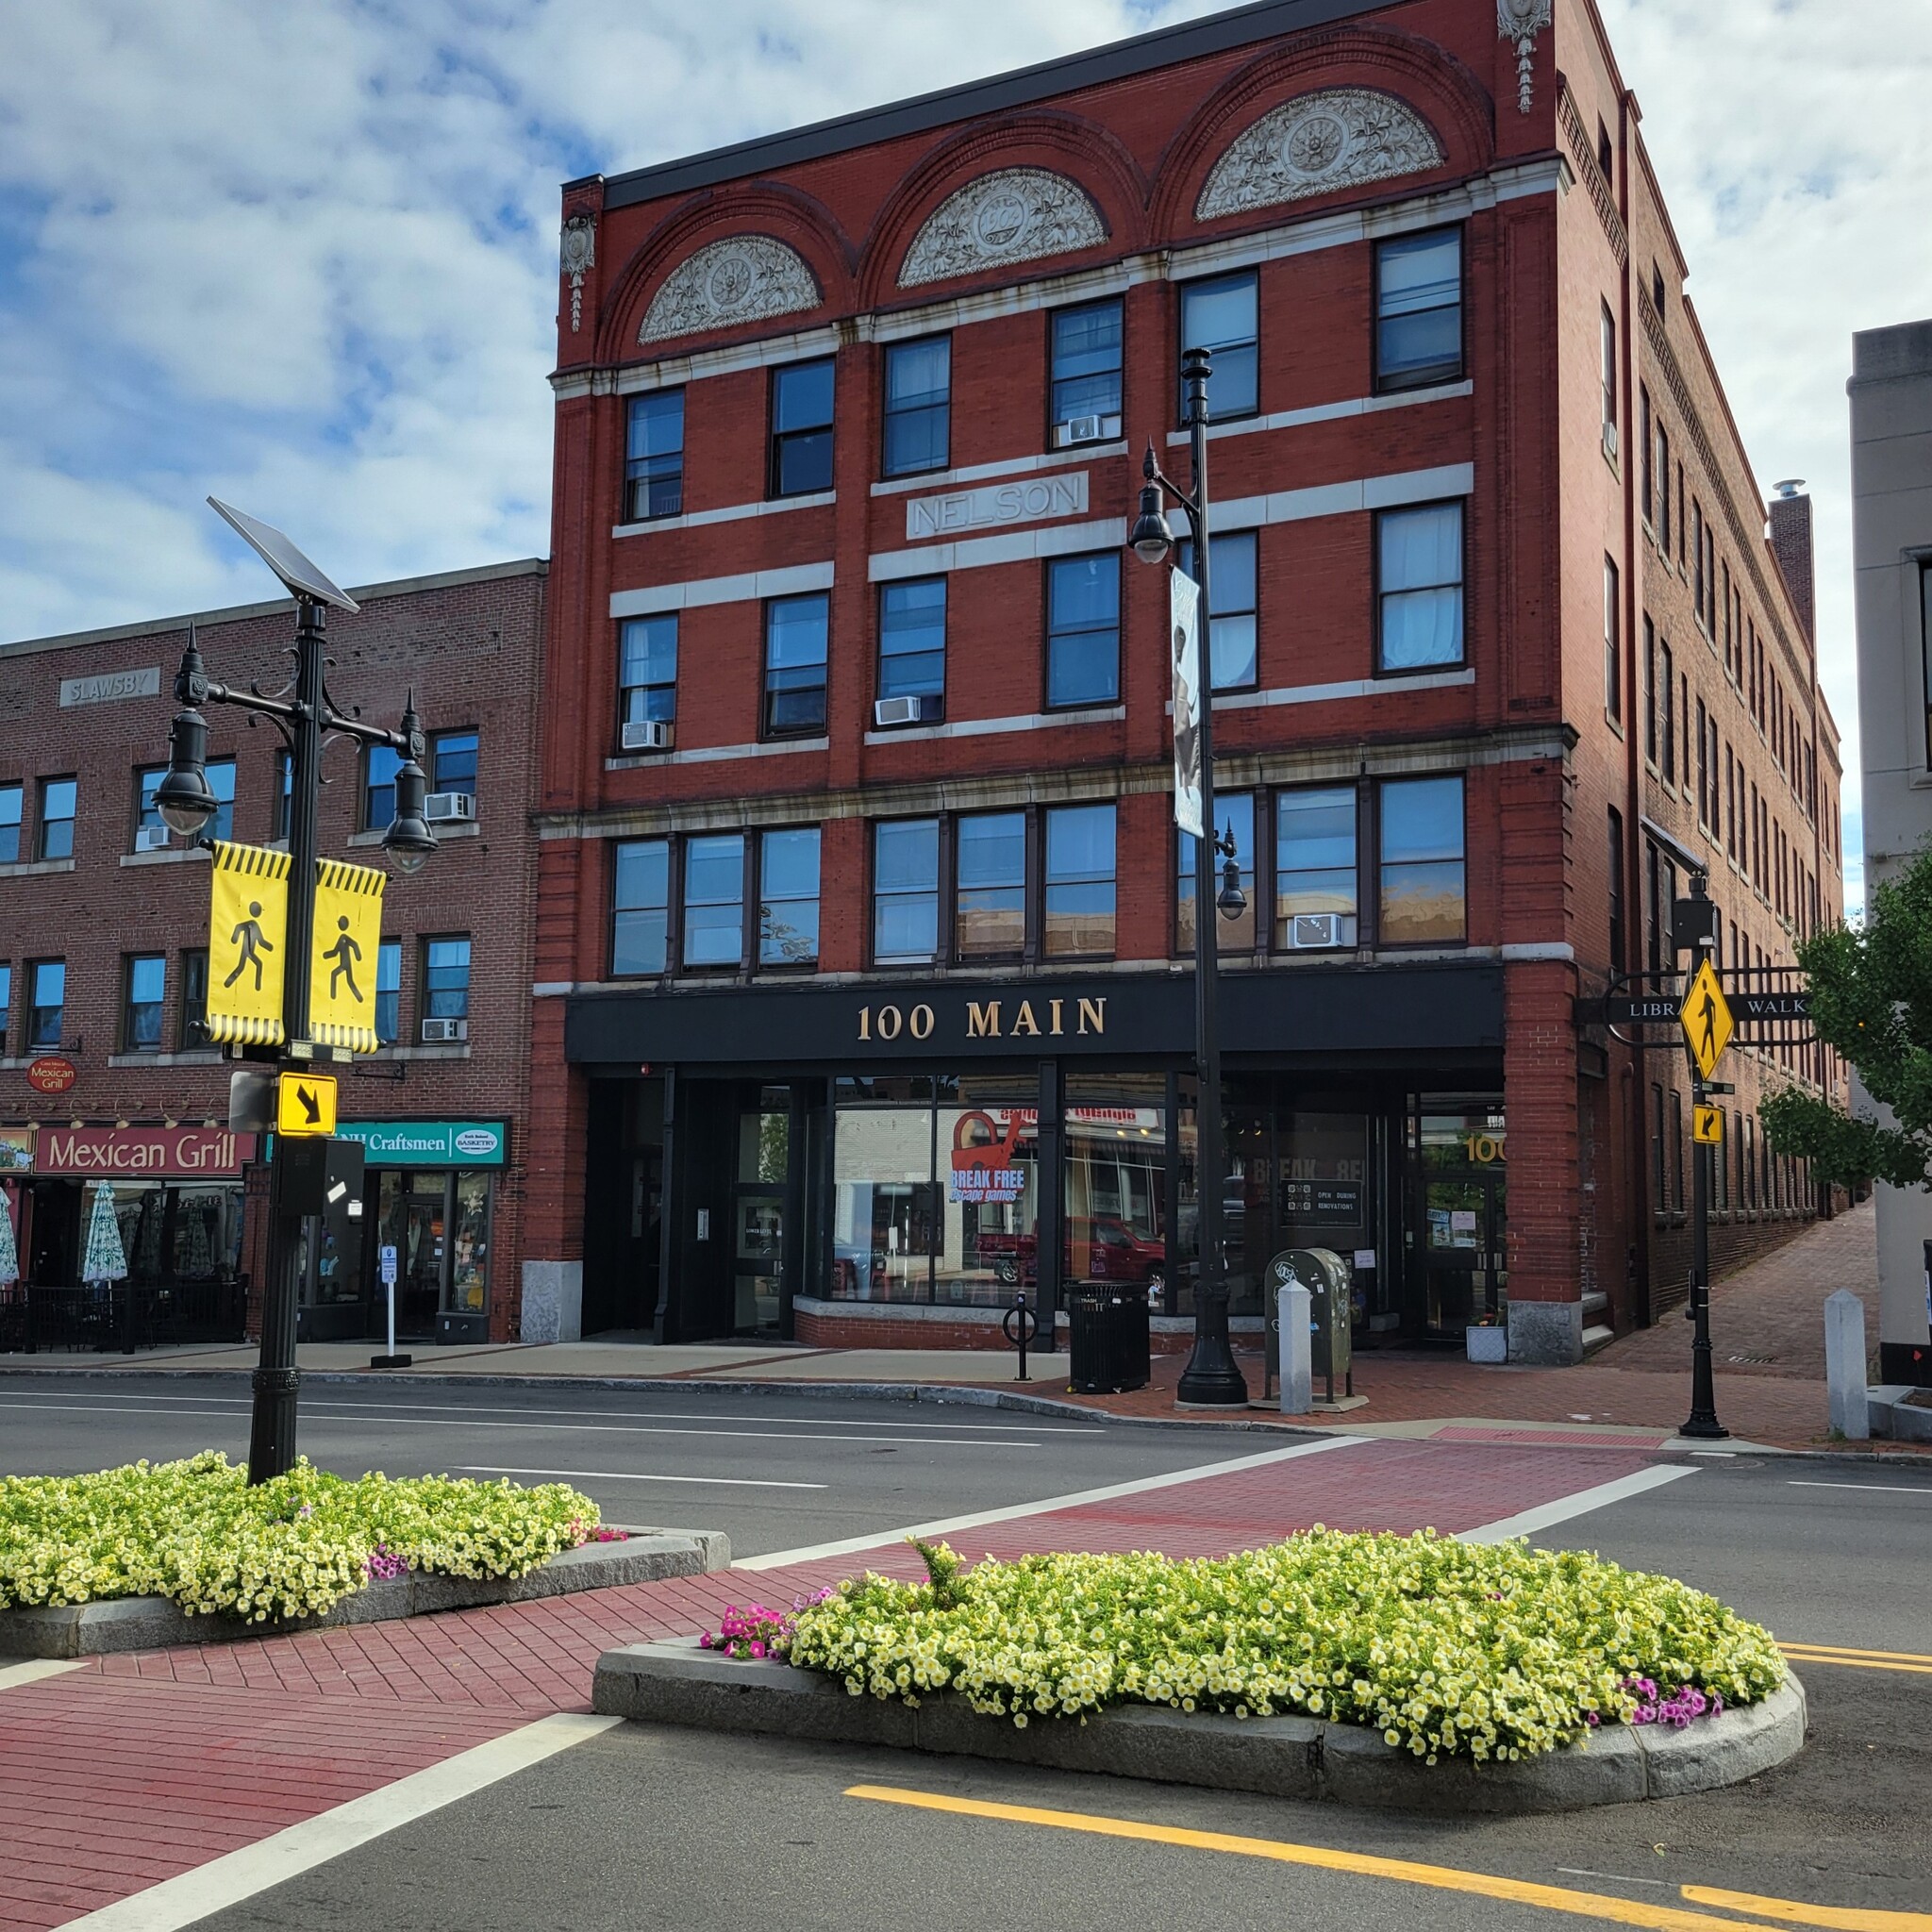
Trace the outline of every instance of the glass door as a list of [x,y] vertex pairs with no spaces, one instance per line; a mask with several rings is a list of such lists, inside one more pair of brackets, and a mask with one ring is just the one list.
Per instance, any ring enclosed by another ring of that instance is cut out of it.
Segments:
[[780,1323],[791,1133],[791,1090],[784,1086],[758,1089],[755,1104],[741,1110],[737,1179],[734,1196],[735,1237],[734,1266],[736,1296],[734,1332],[777,1336]]
[[397,1252],[396,1317],[398,1335],[418,1341],[432,1338],[441,1302],[445,1255],[446,1175],[441,1172],[382,1171],[379,1196],[380,1245],[393,1245]]

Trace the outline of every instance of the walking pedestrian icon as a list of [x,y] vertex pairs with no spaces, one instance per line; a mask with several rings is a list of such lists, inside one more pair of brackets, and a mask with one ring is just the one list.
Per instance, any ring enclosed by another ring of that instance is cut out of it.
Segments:
[[210,1039],[223,1043],[280,1044],[284,1038],[283,1020],[289,854],[274,850],[219,841],[214,845],[210,898],[208,1021]]
[[231,931],[230,940],[237,947],[236,963],[223,982],[225,988],[232,987],[245,970],[253,967],[255,989],[258,993],[262,989],[264,974],[264,955],[276,951],[275,944],[266,939],[258,922],[263,909],[261,902],[252,899],[247,908],[249,917],[240,922]]
[[337,996],[338,981],[345,978],[351,996],[359,1004],[363,997],[354,976],[353,963],[361,958],[361,948],[349,934],[350,921],[346,915],[340,915],[337,921],[339,936],[335,943],[323,957],[337,961],[329,976],[329,998],[333,1001]]
[[1711,961],[1706,957],[1693,976],[1678,1016],[1692,1056],[1702,1078],[1708,1081],[1734,1031],[1733,1016]]

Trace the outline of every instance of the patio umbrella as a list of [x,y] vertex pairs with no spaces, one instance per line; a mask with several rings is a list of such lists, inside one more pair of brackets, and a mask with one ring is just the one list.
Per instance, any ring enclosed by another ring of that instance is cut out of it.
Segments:
[[11,1209],[12,1196],[5,1189],[0,1189],[0,1290],[7,1289],[19,1280],[20,1273]]
[[104,1181],[96,1183],[92,1210],[88,1232],[85,1259],[81,1273],[84,1283],[103,1284],[127,1277],[128,1270],[120,1234],[111,1185]]

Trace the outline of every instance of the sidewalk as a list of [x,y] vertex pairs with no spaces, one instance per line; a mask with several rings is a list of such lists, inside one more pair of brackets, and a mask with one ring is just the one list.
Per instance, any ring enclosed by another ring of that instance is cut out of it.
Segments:
[[[1366,1404],[1315,1424],[1350,1434],[1561,1444],[1584,1439],[1650,1448],[1673,1438],[1689,1411],[1691,1330],[1679,1310],[1649,1329],[1629,1334],[1573,1369],[1473,1366],[1457,1352],[1357,1355],[1353,1387]],[[864,1389],[968,1388],[1034,1401],[1065,1402],[1124,1417],[1181,1423],[1227,1422],[1227,1415],[1176,1412],[1174,1392],[1185,1357],[1156,1357],[1150,1387],[1128,1394],[1089,1398],[1069,1393],[1065,1355],[1030,1355],[1028,1383],[1017,1384],[1009,1350],[814,1350],[764,1343],[661,1346],[640,1341],[604,1339],[565,1344],[506,1344],[417,1351],[408,1378],[809,1386]],[[1830,1447],[1823,1340],[1823,1302],[1837,1287],[1850,1288],[1865,1300],[1874,1358],[1877,1326],[1874,1208],[1869,1203],[1805,1232],[1712,1288],[1712,1320],[1718,1416],[1740,1441],[1791,1449]],[[0,1357],[0,1372],[246,1373],[257,1361],[251,1346],[184,1348],[125,1355]],[[306,1344],[299,1352],[303,1370],[381,1379],[390,1373],[368,1369],[371,1342]],[[1263,1376],[1259,1352],[1239,1352],[1255,1401],[1243,1419],[1261,1428],[1280,1420],[1278,1409],[1259,1404]],[[1873,1444],[1886,1454],[1925,1455],[1916,1444]]]

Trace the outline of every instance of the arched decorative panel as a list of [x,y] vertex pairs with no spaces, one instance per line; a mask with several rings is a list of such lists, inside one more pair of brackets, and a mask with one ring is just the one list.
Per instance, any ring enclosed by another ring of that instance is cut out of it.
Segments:
[[950,195],[922,226],[907,254],[897,280],[902,289],[974,274],[1005,264],[1087,249],[1107,240],[1107,225],[1091,197],[1069,177],[1042,169],[1006,169],[980,176]]
[[817,278],[805,259],[791,247],[769,236],[745,233],[700,247],[674,270],[652,300],[640,331],[640,341],[646,344],[675,337],[728,327],[819,307],[824,298]]
[[1301,95],[1265,113],[1230,145],[1210,171],[1194,213],[1204,221],[1440,167],[1446,157],[1435,131],[1411,108],[1392,95],[1366,89],[1334,89]]

